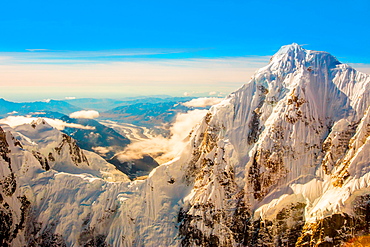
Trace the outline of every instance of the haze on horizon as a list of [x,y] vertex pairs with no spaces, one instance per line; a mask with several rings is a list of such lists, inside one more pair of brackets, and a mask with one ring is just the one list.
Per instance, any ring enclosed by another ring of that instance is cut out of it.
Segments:
[[15,2],[10,1],[2,3],[0,22],[2,37],[0,44],[0,97],[16,101],[39,100],[51,98],[60,99],[71,97],[122,98],[126,96],[164,94],[175,96],[191,95],[196,96],[214,95],[223,96],[235,90],[248,81],[255,70],[266,65],[271,57],[281,46],[295,42],[302,45],[307,49],[328,51],[342,62],[347,63],[361,71],[370,73],[370,33],[366,32],[370,23],[367,16],[370,11],[370,2],[366,0],[344,1],[321,1],[315,0],[308,3],[288,3],[272,1],[189,1],[185,3],[165,1],[156,2],[148,1],[108,1],[103,4],[99,1],[70,1],[56,2],[44,1],[32,2],[21,0]]

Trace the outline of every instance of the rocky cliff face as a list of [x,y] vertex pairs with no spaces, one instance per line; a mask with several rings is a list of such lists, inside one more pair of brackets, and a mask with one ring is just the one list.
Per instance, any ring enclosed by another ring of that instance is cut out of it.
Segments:
[[187,200],[187,211],[181,213],[182,223],[179,231],[183,238],[182,244],[187,246],[202,245],[234,246],[242,244],[248,246],[338,246],[353,237],[367,234],[367,223],[361,220],[369,216],[367,201],[369,191],[367,174],[370,161],[367,155],[369,142],[369,127],[368,123],[370,99],[369,95],[370,77],[339,62],[329,53],[305,50],[299,46],[295,44],[281,48],[279,52],[272,57],[269,65],[257,71],[253,79],[219,105],[213,107],[201,125],[193,134],[193,158],[189,164],[187,173],[193,182],[192,197]]
[[[153,170],[146,180],[129,181],[124,175],[115,175],[101,163],[99,158],[79,149],[69,137],[59,135],[58,140],[45,142],[51,134],[40,123],[32,130],[27,126],[14,130],[18,145],[12,152],[18,157],[32,157],[34,170],[26,176],[12,170],[16,179],[12,179],[7,145],[1,145],[3,172],[8,195],[3,195],[16,201],[12,205],[21,222],[22,202],[18,198],[26,194],[28,215],[23,231],[6,240],[8,244],[14,246],[18,243],[33,246],[43,245],[90,246],[338,246],[342,245],[365,246],[369,232],[370,160],[368,155],[370,150],[370,77],[340,62],[328,53],[306,50],[295,43],[281,48],[267,66],[258,70],[252,80],[230,95],[221,103],[212,107],[206,116],[189,135],[189,143],[178,158]],[[3,206],[2,215],[10,215]],[[14,193],[11,185],[13,180],[16,184]],[[24,162],[19,161],[17,165],[24,167]],[[19,187],[20,195],[14,196]],[[4,226],[4,230],[16,227]]]
[[30,202],[28,199],[20,189],[21,182],[20,177],[24,175],[29,175],[26,164],[23,170],[19,165],[20,163],[31,163],[36,162],[31,155],[23,154],[21,150],[21,146],[19,142],[15,140],[13,136],[5,131],[0,127],[0,208],[0,246],[20,245],[25,241],[24,236],[24,232],[26,224],[26,221],[30,207]]

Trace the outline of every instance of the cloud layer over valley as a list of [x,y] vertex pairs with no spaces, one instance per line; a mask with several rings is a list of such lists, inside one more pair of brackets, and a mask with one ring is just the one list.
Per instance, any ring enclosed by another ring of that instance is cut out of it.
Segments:
[[[68,123],[58,119],[43,118],[45,121],[53,127],[59,130],[63,130],[67,127],[71,128],[84,129],[89,130],[93,130],[96,128],[91,126],[86,126],[79,124],[72,123]],[[34,117],[16,116],[9,116],[9,117],[2,119],[0,119],[0,123],[9,125],[9,126],[13,128],[24,124],[30,124],[33,122],[38,120],[39,118]]]
[[186,144],[186,140],[189,134],[192,129],[206,114],[209,110],[194,110],[186,113],[182,113],[178,114],[174,123],[170,128],[171,136],[170,138],[166,138],[160,135],[153,138],[134,142],[127,146],[121,153],[117,154],[118,159],[122,162],[128,161],[141,158],[145,155],[149,155],[153,157],[160,165],[171,160],[183,149]]

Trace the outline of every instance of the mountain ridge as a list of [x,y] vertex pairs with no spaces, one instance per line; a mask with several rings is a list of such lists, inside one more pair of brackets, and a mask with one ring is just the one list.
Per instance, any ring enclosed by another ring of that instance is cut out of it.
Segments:
[[77,107],[66,102],[65,101],[51,100],[43,102],[41,101],[29,102],[25,102],[19,103],[8,101],[0,97],[0,116],[6,117],[10,114],[16,113],[17,114],[28,114],[31,112],[45,111],[49,111],[60,112],[64,114],[69,114],[73,112],[81,110],[81,108]]
[[[44,172],[30,173],[25,181],[17,180],[16,194],[23,192],[30,204],[29,224],[35,229],[32,238],[35,243],[56,240],[68,246],[105,245],[126,246],[340,246],[349,242],[364,243],[362,236],[370,234],[370,224],[367,220],[370,216],[370,186],[370,162],[368,155],[370,148],[370,76],[357,71],[340,63],[329,53],[305,50],[295,43],[281,48],[268,65],[258,70],[250,81],[211,109],[189,135],[189,141],[181,154],[175,159],[154,169],[145,180],[110,182],[98,177],[49,170]],[[7,244],[27,243],[21,230],[14,240],[5,240]],[[4,149],[0,161],[4,167],[9,163],[8,152]],[[14,214],[21,211],[19,203],[12,203],[10,208]],[[12,157],[23,157],[21,152],[14,149]],[[15,160],[10,163],[22,167],[26,165]],[[29,151],[21,150],[25,154],[29,155]]]
[[[322,144],[334,126],[336,131],[340,131],[346,134],[347,140],[342,141],[343,151],[346,152],[354,131],[370,102],[367,90],[358,98],[359,93],[340,88],[336,85],[348,85],[355,87],[357,83],[368,89],[370,83],[369,76],[342,65],[333,57],[325,52],[307,51],[296,45],[284,47],[273,57],[268,65],[258,70],[252,80],[230,95],[224,103],[213,107],[195,139],[193,152],[194,156],[193,167],[187,176],[192,178],[197,189],[193,191],[201,198],[203,194],[202,188],[226,179],[223,177],[235,177],[233,186],[236,194],[241,194],[234,202],[234,207],[246,211],[258,225],[258,218],[267,220],[275,215],[275,211],[286,209],[275,202],[280,199],[280,205],[292,203],[301,211],[311,208],[305,203],[313,204],[318,195],[313,191],[307,192],[294,192],[293,188],[306,187],[311,183],[312,187],[324,188],[330,184],[339,185],[349,178],[345,169],[340,170],[340,175],[332,178],[320,174],[322,156],[334,156],[322,150]],[[203,242],[193,238],[186,238],[198,232],[212,232],[212,236],[217,230],[207,227],[208,217],[196,221],[195,208],[199,208],[199,202],[190,200],[187,212],[188,220],[184,223],[189,231],[184,234],[185,245],[198,245],[211,240],[206,238]],[[219,223],[221,228],[218,232],[218,236],[226,235],[223,243],[218,243],[223,246],[234,245],[240,236],[240,229],[233,233],[235,219],[239,214],[232,214]],[[258,246],[251,236],[259,234],[252,231],[251,235],[242,232],[244,240]],[[215,198],[205,205],[213,204],[225,209],[230,207]],[[203,214],[213,215],[214,207],[207,206]],[[197,173],[210,165],[217,168],[207,168],[207,173]],[[339,208],[330,212],[340,212],[340,204],[332,203]],[[338,121],[346,122],[343,126],[334,125]],[[300,222],[312,216],[307,215],[302,219],[294,221]],[[280,236],[275,236],[275,240],[269,240],[273,245]],[[334,181],[320,184],[320,180],[330,180]],[[240,201],[249,206],[239,207]],[[321,207],[331,207],[322,203]],[[296,242],[300,233],[296,233]],[[223,185],[216,190],[223,190]],[[222,166],[224,174],[219,171]],[[226,191],[223,197],[228,198]],[[303,224],[295,227],[303,228]],[[362,79],[356,83],[356,78]],[[276,225],[272,231],[277,231]],[[215,164],[216,159],[220,164]]]

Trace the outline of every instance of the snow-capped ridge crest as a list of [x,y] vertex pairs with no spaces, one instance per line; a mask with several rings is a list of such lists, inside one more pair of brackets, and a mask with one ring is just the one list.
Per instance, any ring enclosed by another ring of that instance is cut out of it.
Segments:
[[44,125],[48,123],[42,118],[38,118],[37,120],[34,120],[29,124],[34,125],[39,125],[43,124]]
[[35,120],[28,124],[24,124],[24,126],[30,126],[30,128],[40,130],[50,130],[57,129],[51,125],[43,118],[39,118]]
[[294,52],[296,53],[305,51],[305,49],[300,45],[296,43],[293,43],[289,45],[285,45],[281,47],[275,55],[285,54],[286,53]]
[[305,49],[300,45],[296,43],[291,43],[293,44],[283,46],[271,57],[269,65],[278,69],[282,69],[280,65],[286,65],[290,64],[290,68],[307,67],[311,67],[316,65],[320,61],[330,67],[333,67],[339,64],[341,64],[334,56],[327,52],[322,51],[308,50]]
[[296,43],[293,43],[293,44],[282,46],[272,57],[270,61],[270,63],[279,63],[283,61],[290,60],[293,58],[298,58],[302,59],[306,56],[307,50],[305,49],[301,46]]

